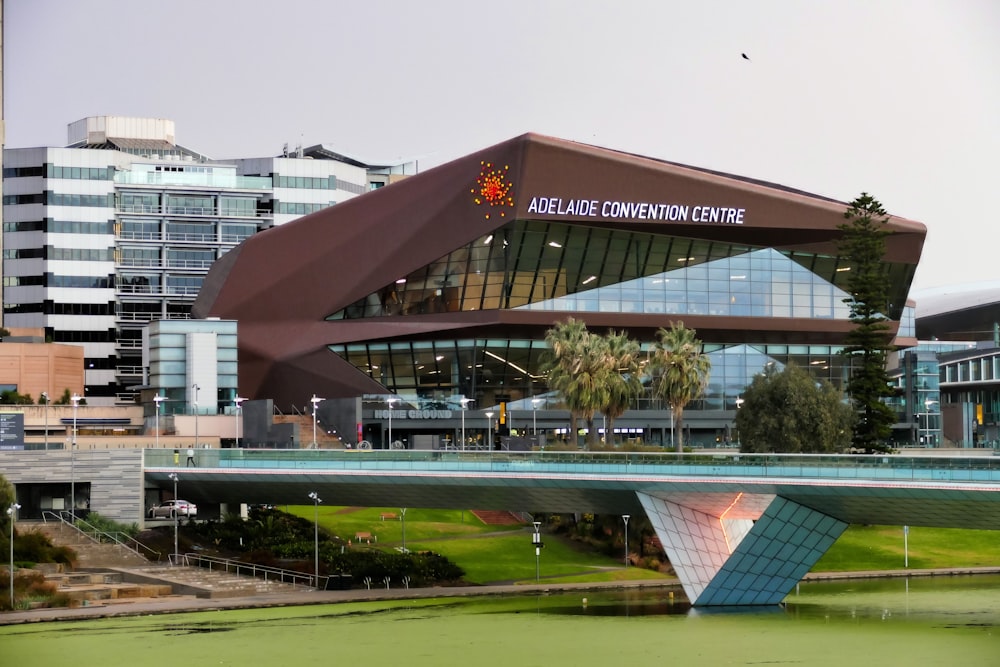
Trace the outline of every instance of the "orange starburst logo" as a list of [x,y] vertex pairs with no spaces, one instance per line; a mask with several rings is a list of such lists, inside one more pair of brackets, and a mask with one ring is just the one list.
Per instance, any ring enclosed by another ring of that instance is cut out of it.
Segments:
[[510,166],[498,167],[491,162],[482,161],[480,174],[476,180],[476,187],[471,189],[473,200],[477,206],[486,205],[490,207],[485,214],[485,219],[490,220],[493,209],[499,208],[499,217],[505,217],[504,207],[514,207],[514,201],[511,194],[513,183],[506,179]]

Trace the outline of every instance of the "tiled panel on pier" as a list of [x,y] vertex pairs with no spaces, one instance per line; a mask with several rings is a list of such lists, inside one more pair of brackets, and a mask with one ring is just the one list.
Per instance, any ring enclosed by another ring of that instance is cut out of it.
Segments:
[[756,522],[748,519],[728,519],[696,511],[674,502],[639,494],[640,499],[690,600],[696,605],[767,605],[779,603],[845,530],[846,523],[781,497],[775,497]]

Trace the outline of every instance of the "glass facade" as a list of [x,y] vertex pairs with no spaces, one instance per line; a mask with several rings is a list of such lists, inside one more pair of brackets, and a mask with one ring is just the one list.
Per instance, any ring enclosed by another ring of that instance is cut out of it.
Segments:
[[[516,309],[562,313],[587,312],[738,317],[849,320],[848,294],[843,290],[850,266],[837,257],[646,233],[530,221],[514,221],[491,235],[484,236],[417,271],[400,278],[327,318],[337,320],[492,309]],[[374,341],[329,347],[365,374],[415,406],[457,408],[462,397],[474,397],[480,408],[506,402],[530,410],[530,399],[548,392],[540,365],[546,346],[543,340],[482,338],[411,341]],[[796,364],[842,388],[849,371],[836,345],[780,344],[751,341],[717,343],[705,340],[705,351],[712,363],[711,381],[703,397],[689,406],[692,411],[732,411],[741,392],[768,364]],[[643,399],[635,408],[663,409],[654,401]],[[900,278],[909,268],[900,264],[889,270]],[[905,294],[894,294],[894,303],[903,304]]]
[[[516,221],[406,276],[400,276],[380,290],[329,316],[330,320],[491,309],[518,309],[562,311],[837,319],[850,318],[844,288],[850,267],[838,257],[671,236],[531,221]],[[891,283],[896,287],[890,319],[901,318],[909,265],[889,265]]]

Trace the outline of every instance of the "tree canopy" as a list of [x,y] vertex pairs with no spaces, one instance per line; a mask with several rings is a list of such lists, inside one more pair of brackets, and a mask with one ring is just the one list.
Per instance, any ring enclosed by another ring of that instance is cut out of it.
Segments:
[[666,402],[672,411],[673,419],[677,434],[675,449],[679,452],[683,451],[683,412],[688,403],[702,395],[708,384],[711,367],[710,359],[703,353],[703,343],[697,339],[695,330],[685,328],[682,322],[672,322],[670,329],[660,328],[657,333],[657,339],[650,362],[653,394]]
[[855,414],[851,406],[844,402],[840,393],[834,386],[823,380],[816,380],[805,370],[791,363],[780,371],[772,364],[756,376],[746,390],[736,417],[737,434],[742,452],[809,453],[840,453],[850,445]]
[[887,451],[892,426],[897,420],[894,411],[882,400],[893,395],[886,369],[887,356],[892,349],[892,332],[887,315],[889,311],[889,275],[884,261],[887,215],[881,204],[867,193],[863,193],[849,205],[843,216],[849,221],[838,226],[843,233],[839,246],[840,253],[849,263],[847,287],[850,297],[843,300],[850,306],[850,319],[855,326],[846,336],[842,354],[851,359],[851,374],[846,387],[858,413],[853,435],[854,447],[869,452]]

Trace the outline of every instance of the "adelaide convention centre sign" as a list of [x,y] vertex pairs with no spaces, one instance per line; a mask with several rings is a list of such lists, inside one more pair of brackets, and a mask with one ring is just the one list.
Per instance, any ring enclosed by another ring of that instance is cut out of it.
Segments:
[[616,219],[743,225],[745,216],[745,208],[699,205],[588,199],[569,199],[557,197],[532,197],[527,212],[541,215],[603,218]]

